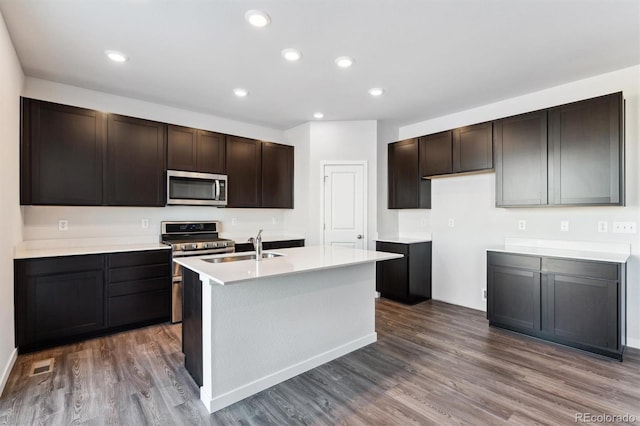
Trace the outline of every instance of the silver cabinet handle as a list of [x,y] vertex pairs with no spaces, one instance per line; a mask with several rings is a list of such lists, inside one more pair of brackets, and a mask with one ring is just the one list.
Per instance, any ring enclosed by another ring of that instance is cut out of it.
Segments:
[[220,193],[221,191],[220,186],[220,182],[217,178],[215,181],[215,190],[216,188],[215,200],[220,200]]
[[363,235],[359,234],[357,235],[357,239],[362,239],[363,237]]

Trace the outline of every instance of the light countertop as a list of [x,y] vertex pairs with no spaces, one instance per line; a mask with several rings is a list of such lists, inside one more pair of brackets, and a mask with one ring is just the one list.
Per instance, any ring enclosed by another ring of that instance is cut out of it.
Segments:
[[[189,257],[173,259],[175,262],[202,275],[209,277],[212,284],[227,285],[267,277],[294,274],[385,260],[403,257],[400,254],[372,251],[333,246],[310,246],[305,247],[271,250],[265,252],[283,253],[283,256],[260,261],[250,260],[220,263],[209,263],[202,259],[214,257],[224,257],[224,255]],[[251,252],[233,254],[237,256],[246,255]]]
[[630,256],[630,245],[623,243],[605,243],[576,241],[544,240],[513,238],[505,238],[505,245],[491,247],[486,250],[490,251],[553,257],[621,263],[626,263]]
[[426,242],[432,242],[432,235],[424,236],[406,236],[392,235],[390,236],[385,236],[375,239],[375,241],[384,242],[398,243],[403,244],[410,244]]
[[36,241],[30,241],[24,242],[15,247],[14,256],[15,259],[25,259],[79,255],[111,253],[133,251],[160,250],[170,250],[170,246],[165,245],[158,242],[145,241],[144,239],[135,240],[118,238],[93,238],[90,239],[48,240]]

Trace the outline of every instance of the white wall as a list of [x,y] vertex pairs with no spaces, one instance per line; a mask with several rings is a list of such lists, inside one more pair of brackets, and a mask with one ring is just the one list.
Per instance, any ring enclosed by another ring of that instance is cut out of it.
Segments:
[[[296,200],[296,209],[287,217],[297,226],[304,226],[307,231],[307,245],[322,244],[322,198],[323,194],[322,181],[322,162],[339,161],[366,161],[368,170],[367,183],[367,238],[369,248],[374,247],[373,240],[376,236],[377,224],[377,191],[376,187],[377,161],[376,157],[377,129],[376,121],[335,121],[331,122],[314,122],[299,126],[287,132],[288,141],[295,145],[300,157],[296,153],[296,184],[298,188],[295,197],[306,190],[306,194],[301,197],[304,205]],[[306,151],[301,149],[304,145],[308,147]]]
[[[571,102],[623,90],[626,104],[626,207],[522,208],[495,208],[495,173],[432,179],[432,210],[403,211],[399,213],[399,231],[403,234],[420,233],[428,226],[433,235],[433,295],[435,299],[483,310],[487,307],[481,297],[481,290],[486,287],[486,248],[503,242],[505,237],[513,237],[609,242],[623,242],[631,244],[632,255],[627,268],[628,346],[640,347],[640,239],[638,234],[630,235],[597,232],[597,221],[607,221],[611,230],[613,221],[640,221],[640,177],[638,165],[640,161],[640,66],[636,66],[462,112],[406,126],[399,128],[398,139],[413,137]],[[560,220],[567,220],[571,223],[569,232],[560,232]],[[518,231],[517,222],[521,219],[526,220],[527,230]],[[455,228],[447,227],[448,218],[455,219]]]
[[377,200],[377,208],[378,212],[377,217],[378,226],[377,231],[379,237],[399,235],[399,221],[398,219],[399,211],[386,208],[388,205],[388,144],[397,141],[398,130],[398,126],[388,122],[378,121],[377,126],[377,180],[376,180],[378,199]]
[[[294,209],[285,212],[285,221],[288,232],[295,234],[307,235],[309,226],[310,181],[311,177],[309,162],[310,162],[311,132],[311,124],[308,122],[288,130],[284,133],[288,144],[294,145]],[[307,240],[306,244],[310,246],[311,242]]]
[[20,120],[19,97],[23,84],[24,76],[16,54],[5,25],[3,17],[0,12],[0,77],[0,126],[0,158],[2,162],[0,169],[0,255],[0,394],[5,383],[16,355],[14,341],[13,250],[15,245],[21,241],[22,224],[19,207],[19,124]]
[[[230,209],[207,207],[167,207],[159,208],[23,206],[22,210],[24,221],[24,240],[41,240],[45,239],[130,236],[132,240],[142,237],[158,237],[160,230],[160,222],[164,220],[222,220],[222,230],[225,236],[243,238],[256,233],[259,228],[265,229],[265,235],[285,233],[284,210],[274,209]],[[26,77],[22,96],[175,124],[281,143],[285,141],[284,133],[279,130],[157,104],[33,78]],[[69,220],[69,231],[58,231],[57,221],[61,219]],[[151,220],[148,229],[141,229],[142,218]],[[18,147],[17,136],[13,144]]]

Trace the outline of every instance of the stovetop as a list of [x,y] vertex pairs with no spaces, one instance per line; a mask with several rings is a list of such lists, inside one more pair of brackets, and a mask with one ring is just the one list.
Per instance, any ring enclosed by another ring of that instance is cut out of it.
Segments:
[[233,247],[235,242],[228,239],[220,238],[218,234],[218,228],[219,222],[213,221],[196,222],[191,221],[187,222],[162,222],[161,227],[162,228],[161,241],[164,244],[171,245],[173,251],[189,251],[219,249],[224,249]]

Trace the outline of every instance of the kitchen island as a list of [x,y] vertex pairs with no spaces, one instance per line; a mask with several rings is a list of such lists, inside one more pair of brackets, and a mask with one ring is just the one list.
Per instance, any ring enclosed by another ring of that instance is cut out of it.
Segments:
[[276,250],[281,256],[258,261],[250,260],[211,263],[206,260],[218,256],[188,257],[174,260],[184,267],[183,351],[185,355],[185,366],[200,388],[200,397],[209,412],[214,412],[274,385],[376,341],[375,322],[375,262],[402,257],[402,255],[331,246],[313,246]]

